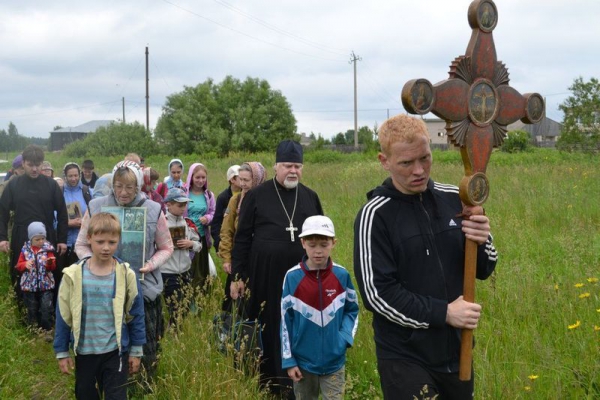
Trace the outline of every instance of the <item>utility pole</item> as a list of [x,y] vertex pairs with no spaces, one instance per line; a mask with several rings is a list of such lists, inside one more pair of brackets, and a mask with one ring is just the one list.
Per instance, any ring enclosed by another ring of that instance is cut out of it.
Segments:
[[149,55],[148,46],[146,46],[145,51],[145,57],[146,65],[145,63],[146,77],[146,124],[147,132],[150,132],[149,125],[149,76],[148,57]]
[[122,97],[122,114],[123,116],[122,121],[124,125],[126,123],[125,118],[125,99],[126,98]]
[[354,51],[351,52],[351,58],[349,62],[354,64],[354,148],[358,150],[358,136],[357,115],[357,79],[356,66],[356,62],[363,59],[359,56],[355,55]]

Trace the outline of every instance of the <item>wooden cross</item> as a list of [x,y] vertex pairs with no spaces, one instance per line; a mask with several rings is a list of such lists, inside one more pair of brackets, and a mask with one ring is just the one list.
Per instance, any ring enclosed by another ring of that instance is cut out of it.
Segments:
[[[456,58],[451,64],[448,79],[433,85],[426,79],[417,79],[409,81],[404,85],[401,96],[404,107],[409,113],[422,115],[431,112],[446,121],[446,130],[452,143],[460,148],[465,173],[459,187],[459,195],[464,204],[471,206],[483,205],[489,193],[489,182],[485,172],[493,147],[499,147],[505,138],[507,130],[506,126],[519,119],[528,124],[537,123],[543,119],[545,112],[544,98],[537,93],[521,94],[508,85],[509,75],[506,66],[497,59],[492,32],[498,21],[497,7],[492,0],[474,0],[468,8],[468,19],[472,33],[465,55]],[[477,250],[477,243],[467,240],[465,251],[464,300],[474,303]],[[470,380],[473,338],[472,330],[462,329],[461,356],[459,376],[460,380]]]
[[297,231],[298,229],[298,228],[293,226],[293,223],[290,219],[290,224],[288,228],[284,228],[287,229],[285,230],[290,232],[290,238],[293,243],[295,240],[294,235],[294,231]]

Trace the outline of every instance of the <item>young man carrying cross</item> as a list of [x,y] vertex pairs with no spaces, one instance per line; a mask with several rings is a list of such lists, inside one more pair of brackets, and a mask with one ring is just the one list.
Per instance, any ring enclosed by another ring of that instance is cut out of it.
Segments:
[[373,319],[378,364],[383,394],[386,399],[406,399],[421,398],[421,392],[433,399],[437,393],[441,399],[467,399],[473,397],[473,380],[461,382],[458,375],[461,329],[476,329],[481,313],[481,305],[463,300],[464,252],[465,240],[470,239],[478,244],[477,263],[477,278],[486,279],[494,270],[497,258],[490,234],[489,219],[472,208],[463,207],[456,186],[437,183],[430,179],[432,156],[429,144],[429,134],[423,121],[404,115],[399,115],[384,122],[379,131],[381,150],[378,157],[382,166],[390,175],[381,186],[368,193],[368,202],[360,211],[355,222],[354,266],[356,279],[366,308],[374,314]]

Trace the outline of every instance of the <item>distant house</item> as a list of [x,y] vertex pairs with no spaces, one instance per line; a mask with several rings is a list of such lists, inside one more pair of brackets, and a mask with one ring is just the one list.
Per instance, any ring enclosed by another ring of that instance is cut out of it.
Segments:
[[314,140],[308,136],[307,137],[306,133],[302,132],[301,134],[300,132],[300,144],[303,146],[309,146]]
[[106,127],[115,122],[111,120],[93,120],[78,126],[62,128],[50,132],[49,151],[55,151],[62,150],[67,145],[73,142],[84,138],[90,133],[94,132],[101,127]]
[[557,141],[560,136],[563,125],[549,118],[546,117],[536,124],[526,124],[520,121],[518,121],[508,126],[508,131],[517,130],[522,130],[528,132],[535,146],[540,147],[555,147]]

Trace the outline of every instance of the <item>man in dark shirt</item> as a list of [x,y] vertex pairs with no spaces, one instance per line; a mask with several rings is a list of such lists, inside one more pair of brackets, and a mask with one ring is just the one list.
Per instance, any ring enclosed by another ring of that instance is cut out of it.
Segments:
[[[63,194],[55,180],[42,174],[40,166],[44,159],[44,152],[39,146],[30,145],[23,152],[23,167],[26,173],[10,180],[0,198],[0,251],[11,254],[11,276],[18,298],[20,298],[20,288],[18,284],[18,276],[14,267],[18,260],[22,246],[28,239],[27,227],[31,222],[38,221],[44,223],[47,234],[47,240],[55,246],[59,255],[65,254],[68,225],[68,217]],[[11,211],[14,211],[14,223],[9,243],[8,224]],[[55,230],[53,224],[56,211],[57,229]]]
[[276,152],[275,177],[255,187],[247,193],[240,208],[238,224],[232,252],[232,275],[238,280],[232,283],[230,288],[231,296],[234,301],[248,289],[250,293],[245,311],[250,319],[259,319],[262,325],[263,355],[260,366],[262,385],[271,382],[269,389],[281,398],[293,398],[292,382],[282,367],[280,333],[281,308],[280,306],[283,282],[286,272],[300,261],[305,253],[300,242],[299,230],[306,218],[315,215],[323,215],[323,210],[317,193],[301,183],[303,163],[303,152],[300,144],[290,140],[284,140],[279,145]]

